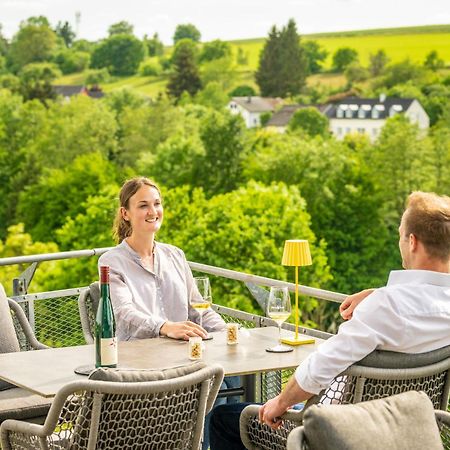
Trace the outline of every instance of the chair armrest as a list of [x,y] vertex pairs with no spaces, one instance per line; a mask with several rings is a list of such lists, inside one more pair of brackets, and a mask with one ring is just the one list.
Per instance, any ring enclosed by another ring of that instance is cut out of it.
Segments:
[[435,410],[435,416],[438,423],[438,424],[442,424],[450,428],[450,412],[448,412],[440,410]]
[[[21,449],[25,447],[30,448],[36,448],[36,437],[46,439],[47,435],[43,432],[44,426],[23,421],[7,419],[2,423],[0,429],[1,433],[0,435],[2,448],[5,450],[13,450],[16,448]],[[20,444],[15,444],[16,439],[10,439],[10,432],[18,436],[20,440]]]
[[287,444],[287,450],[300,450],[303,448],[304,438],[304,426],[300,426],[291,431],[292,432],[288,435]]
[[242,412],[240,418],[240,433],[243,444],[248,449],[285,449],[286,445],[287,437],[291,430],[302,424],[303,416],[303,411],[299,411],[291,409],[281,416],[283,423],[277,430],[273,430],[268,426],[259,421],[259,411],[262,405],[248,405]]
[[30,344],[33,349],[37,350],[50,348],[50,347],[42,343],[37,340],[33,331],[23,310],[17,302],[13,300],[8,298],[8,303],[10,308],[14,313],[24,333],[26,338]]

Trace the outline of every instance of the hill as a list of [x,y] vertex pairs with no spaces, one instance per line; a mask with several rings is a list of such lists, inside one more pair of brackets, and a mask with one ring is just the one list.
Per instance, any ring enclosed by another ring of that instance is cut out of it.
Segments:
[[[409,57],[413,62],[422,62],[430,51],[436,50],[447,66],[450,66],[450,25],[431,25],[427,26],[347,31],[302,35],[303,40],[315,40],[329,52],[328,57],[325,63],[325,69],[331,68],[332,55],[339,47],[353,47],[358,53],[362,64],[367,66],[370,54],[381,49],[385,50],[392,62],[397,62]],[[246,84],[255,86],[253,79],[253,72],[257,69],[259,54],[265,42],[265,38],[229,41],[236,56],[239,48],[247,55],[247,63],[238,66],[239,75],[235,85]],[[149,96],[154,96],[165,89],[166,77],[147,77],[134,76],[117,78],[112,82],[102,86],[106,92],[126,86],[131,87]],[[317,74],[309,80],[315,84],[321,83],[335,87],[342,85],[346,82],[341,74]],[[84,74],[72,74],[61,78],[56,82],[60,84],[84,84]]]

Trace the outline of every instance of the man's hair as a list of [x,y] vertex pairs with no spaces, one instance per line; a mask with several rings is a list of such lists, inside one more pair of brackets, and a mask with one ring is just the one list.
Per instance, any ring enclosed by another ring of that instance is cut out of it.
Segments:
[[446,196],[440,196],[434,193],[418,192],[414,192],[407,198],[407,213],[405,216],[405,231],[406,235],[413,234],[421,241],[430,257],[446,261],[450,259],[450,197]]

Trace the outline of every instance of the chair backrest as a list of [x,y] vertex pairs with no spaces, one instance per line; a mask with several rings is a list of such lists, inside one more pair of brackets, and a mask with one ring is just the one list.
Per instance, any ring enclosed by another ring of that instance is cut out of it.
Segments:
[[91,284],[88,289],[83,290],[80,295],[78,300],[78,304],[81,324],[84,337],[87,344],[94,344],[94,338],[95,318],[100,298],[100,289],[99,282],[97,281]]
[[[223,368],[199,363],[185,368],[171,369],[168,379],[159,379],[161,371],[126,371],[128,376],[117,379],[150,380],[154,381],[132,381],[134,382],[89,380],[68,384],[56,394],[42,431],[54,440],[63,440],[70,444],[67,448],[81,449],[102,448],[122,450],[148,448],[151,442],[151,449],[198,449],[200,445],[205,417],[212,407],[223,378]],[[113,374],[120,371],[113,371],[111,379],[115,379]],[[184,371],[184,375],[176,376]],[[167,378],[166,372],[162,378]]]
[[[436,415],[429,397],[423,392],[410,391],[405,393],[381,399],[350,405],[316,405],[311,407],[304,413],[303,426],[297,428],[289,434],[287,442],[287,450],[344,450],[358,450],[362,448],[369,450],[376,450],[380,448],[410,448],[432,450],[441,450],[445,435],[440,436],[440,429],[443,425],[441,418]],[[439,411],[440,414],[450,414]]]
[[377,351],[352,366],[335,379],[331,384],[322,394],[319,403],[324,404],[346,404],[377,399],[408,391],[424,391],[430,398],[435,409],[447,410],[450,385],[450,346],[420,354],[409,354],[386,351]]

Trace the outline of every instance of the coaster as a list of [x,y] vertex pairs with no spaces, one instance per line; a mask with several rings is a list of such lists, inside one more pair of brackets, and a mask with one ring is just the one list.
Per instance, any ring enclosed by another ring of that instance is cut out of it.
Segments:
[[204,342],[206,340],[211,340],[213,339],[213,335],[209,334],[206,334],[208,335],[204,338],[203,337]]
[[75,368],[74,371],[76,374],[85,376],[89,376],[91,372],[95,370],[95,365],[91,365],[86,365],[80,366]]
[[292,352],[293,350],[293,348],[283,345],[282,346],[281,344],[274,347],[268,348],[266,350],[267,352],[276,353],[283,353]]

